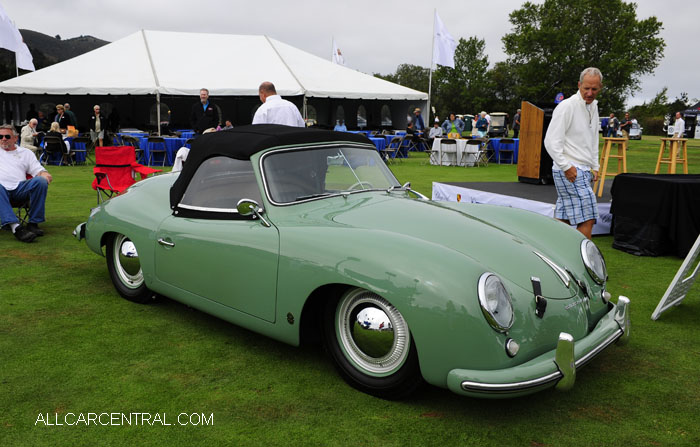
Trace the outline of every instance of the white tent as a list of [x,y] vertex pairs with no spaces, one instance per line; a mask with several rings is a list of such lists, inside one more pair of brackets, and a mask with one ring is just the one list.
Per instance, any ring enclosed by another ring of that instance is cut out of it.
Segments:
[[14,94],[85,95],[180,95],[197,96],[201,87],[207,87],[215,96],[257,96],[259,84],[263,81],[272,81],[281,96],[302,96],[309,98],[329,98],[426,101],[428,94],[411,89],[335,64],[266,36],[188,33],[142,30],[105,46],[63,62],[0,83],[0,93]]

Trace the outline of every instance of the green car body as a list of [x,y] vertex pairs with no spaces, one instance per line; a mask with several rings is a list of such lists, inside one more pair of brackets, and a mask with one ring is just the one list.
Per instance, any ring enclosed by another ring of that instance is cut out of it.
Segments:
[[[264,159],[324,144],[312,143],[273,145],[249,155],[261,199],[259,213],[248,219],[214,219],[179,216],[173,207],[171,189],[179,174],[162,175],[136,183],[123,195],[110,199],[94,209],[83,230],[89,248],[101,255],[115,235],[125,235],[137,250],[143,282],[148,289],[241,326],[292,345],[301,343],[302,327],[312,327],[325,316],[321,310],[325,302],[351,290],[369,291],[391,304],[403,319],[410,333],[402,335],[415,351],[421,378],[429,383],[468,396],[505,397],[531,393],[552,386],[571,387],[576,369],[614,341],[625,341],[629,333],[628,299],[620,297],[617,304],[610,303],[604,280],[596,281],[582,258],[583,235],[552,219],[521,210],[478,204],[435,202],[415,197],[407,187],[361,189],[288,203],[273,201]],[[480,280],[486,272],[498,276],[512,302],[512,323],[506,330],[493,328],[479,300]],[[373,394],[374,379],[381,380],[390,374],[364,368],[359,388]],[[380,159],[370,145],[354,142],[344,143],[367,151],[371,158]],[[399,329],[392,318],[394,331],[381,333],[396,340]],[[536,299],[533,278],[542,287]]]

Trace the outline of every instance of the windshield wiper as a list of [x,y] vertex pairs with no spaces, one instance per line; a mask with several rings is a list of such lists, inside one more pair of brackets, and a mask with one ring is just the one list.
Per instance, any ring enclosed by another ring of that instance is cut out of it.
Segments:
[[295,200],[299,201],[300,200],[304,200],[314,198],[322,197],[332,195],[332,193],[315,193],[317,194],[313,194],[302,196],[297,197]]

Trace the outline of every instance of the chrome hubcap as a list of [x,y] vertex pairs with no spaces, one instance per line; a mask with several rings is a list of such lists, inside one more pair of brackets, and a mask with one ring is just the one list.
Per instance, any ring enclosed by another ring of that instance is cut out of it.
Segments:
[[118,235],[114,241],[114,258],[115,270],[121,281],[126,286],[134,289],[139,287],[143,282],[143,274],[141,268],[138,254],[134,244],[125,235]]
[[410,342],[407,324],[397,309],[378,295],[365,290],[355,290],[344,297],[339,304],[336,315],[336,328],[341,346],[347,357],[359,368],[368,374],[380,376],[392,374],[402,366],[409,352]]

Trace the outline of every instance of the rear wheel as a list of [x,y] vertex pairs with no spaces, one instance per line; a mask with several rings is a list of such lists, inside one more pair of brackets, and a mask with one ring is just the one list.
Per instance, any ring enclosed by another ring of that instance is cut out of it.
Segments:
[[329,301],[326,305],[323,321],[323,329],[325,345],[342,377],[354,388],[375,396],[387,399],[400,399],[409,395],[422,383],[416,350],[407,324],[399,311],[386,300],[373,292],[361,289],[351,289],[338,298]]
[[153,295],[151,291],[146,287],[137,250],[132,241],[127,237],[121,234],[114,234],[108,240],[106,246],[106,251],[107,263],[110,277],[118,293],[123,297],[131,301],[139,303],[146,303],[152,300]]

